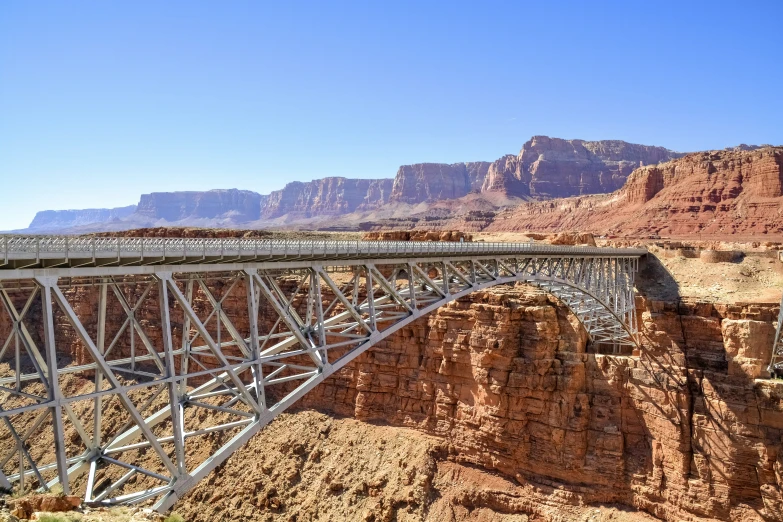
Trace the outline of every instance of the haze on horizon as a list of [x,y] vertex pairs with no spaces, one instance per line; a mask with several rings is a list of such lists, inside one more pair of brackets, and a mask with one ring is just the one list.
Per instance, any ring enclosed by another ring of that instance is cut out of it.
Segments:
[[136,203],[141,192],[238,188],[267,193],[291,181],[333,176],[375,178],[392,177],[401,163],[491,160],[516,151],[531,135],[542,134],[564,138],[617,139],[683,151],[714,149],[741,144],[783,143],[780,60],[783,42],[778,26],[783,7],[779,2],[600,3],[560,2],[543,5],[512,2],[395,3],[235,2],[228,4],[176,1],[164,3],[30,2],[11,0],[0,3],[0,179],[4,196],[0,230],[26,227],[37,210],[121,206]]

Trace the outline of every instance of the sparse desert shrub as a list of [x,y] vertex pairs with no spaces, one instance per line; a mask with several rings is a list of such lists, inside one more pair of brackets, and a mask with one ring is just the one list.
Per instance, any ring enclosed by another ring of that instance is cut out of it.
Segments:
[[37,520],[40,522],[71,522],[70,518],[66,516],[61,514],[56,514],[47,513],[39,515]]
[[178,513],[174,512],[164,519],[164,522],[185,522],[184,518],[180,515]]

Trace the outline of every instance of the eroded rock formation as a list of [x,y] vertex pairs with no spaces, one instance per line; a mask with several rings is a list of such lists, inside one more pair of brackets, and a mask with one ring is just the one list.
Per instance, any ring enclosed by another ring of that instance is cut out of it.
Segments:
[[535,136],[525,143],[517,156],[507,155],[493,162],[460,163],[451,165],[430,163],[401,166],[395,179],[392,200],[413,203],[435,200],[460,198],[471,192],[499,192],[512,197],[534,197],[543,199],[612,192],[622,187],[629,174],[637,167],[664,162],[682,155],[660,147],[632,144],[617,140],[592,141],[572,140]]
[[416,230],[412,231],[389,231],[367,232],[362,235],[362,240],[401,241],[445,241],[449,242],[472,241],[472,235],[461,231],[431,231]]
[[783,147],[765,147],[751,150],[729,150],[691,154],[664,164],[639,168],[631,174],[623,188],[610,195],[571,198],[523,204],[499,217],[486,230],[524,230],[547,231],[576,229],[595,232],[636,236],[652,234],[683,235],[697,233],[727,237],[734,234],[780,234],[783,230],[783,215],[780,210],[783,203]]
[[667,161],[680,155],[661,147],[639,145],[617,140],[589,141],[579,140],[568,140],[543,136],[535,136],[524,144],[518,156],[506,156],[493,163],[482,187],[482,191],[502,191],[514,196],[531,196],[539,198],[553,198],[612,192],[622,187],[629,174],[638,167]]
[[349,216],[346,222],[356,226],[362,219],[362,213],[381,208],[394,214],[395,204],[414,204],[427,203],[426,207],[438,210],[436,204],[478,194],[483,202],[451,209],[444,207],[439,212],[454,213],[492,211],[500,207],[518,203],[518,198],[544,199],[611,192],[621,187],[634,168],[666,161],[680,155],[664,148],[632,144],[621,141],[594,141],[572,140],[536,136],[524,144],[518,155],[507,155],[493,162],[467,162],[450,164],[424,163],[401,166],[394,179],[350,179],[342,177],[328,177],[306,182],[293,182],[267,195],[238,189],[156,193],[142,195],[136,210],[120,209],[101,209],[86,211],[42,212],[31,224],[31,230],[46,224],[48,229],[81,232],[135,228],[172,223],[187,226],[241,226],[247,223],[284,218],[288,224],[319,218],[323,221],[336,216]]
[[452,304],[404,329],[363,356],[303,400],[307,405],[366,420],[381,420],[441,437],[447,444],[449,459],[513,477],[520,483],[555,485],[573,492],[573,502],[616,502],[632,505],[667,520],[694,520],[702,517],[723,520],[782,520],[780,484],[783,385],[773,381],[756,381],[769,357],[777,306],[692,304],[639,301],[645,339],[640,356],[620,357],[585,353],[585,338],[570,316],[544,296],[524,296],[513,290],[478,293]]
[[401,166],[396,175],[393,186],[391,200],[400,202],[413,203],[446,199],[455,199],[466,195],[472,191],[479,191],[491,163],[487,162],[469,162],[452,164],[426,163]]
[[258,218],[262,202],[262,195],[251,191],[230,189],[228,190],[193,191],[187,192],[164,192],[145,194],[141,196],[136,212],[137,216],[171,222],[186,220],[225,218],[234,221],[250,221]]
[[294,182],[287,184],[282,190],[271,192],[261,211],[261,219],[271,219],[291,213],[304,217],[338,215],[346,214],[359,209],[370,209],[388,203],[392,186],[392,180],[388,179],[371,180],[367,179],[350,179],[339,177],[330,177],[307,182]]
[[57,211],[51,210],[37,212],[29,227],[30,231],[44,233],[53,230],[80,226],[98,222],[108,222],[121,219],[129,216],[135,212],[137,207],[135,204],[130,206],[106,209],[62,210]]

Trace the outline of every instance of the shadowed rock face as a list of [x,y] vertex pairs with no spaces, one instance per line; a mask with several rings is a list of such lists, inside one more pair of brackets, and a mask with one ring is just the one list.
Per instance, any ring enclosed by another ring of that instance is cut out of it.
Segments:
[[257,219],[261,208],[262,196],[256,192],[234,189],[227,190],[214,190],[199,192],[194,191],[180,192],[165,192],[146,194],[142,195],[136,212],[139,216],[156,219],[162,219],[172,222],[193,218],[204,218],[208,219],[219,218],[231,218],[237,221],[248,221]]
[[361,209],[370,209],[388,203],[392,186],[392,179],[349,179],[341,177],[330,177],[307,182],[293,182],[288,184],[281,190],[271,192],[261,211],[261,218],[271,219],[291,213],[300,214],[304,217],[345,214]]

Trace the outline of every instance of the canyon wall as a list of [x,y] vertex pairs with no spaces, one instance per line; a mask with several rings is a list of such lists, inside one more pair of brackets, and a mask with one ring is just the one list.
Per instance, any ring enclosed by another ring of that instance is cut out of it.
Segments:
[[446,164],[427,163],[401,166],[395,179],[392,200],[413,203],[462,197],[472,192],[499,192],[509,196],[545,199],[612,192],[622,187],[630,173],[637,167],[665,162],[683,155],[661,147],[632,144],[617,140],[587,141],[535,136],[525,143],[517,156],[507,155],[491,163],[485,162]]
[[257,219],[264,197],[257,193],[244,190],[230,189],[224,190],[170,192],[157,192],[142,195],[135,214],[139,217],[154,220],[164,220],[168,222],[176,222],[188,219],[194,220],[223,218],[235,221],[246,221]]
[[[759,379],[770,354],[778,306],[773,304],[724,304],[636,299],[643,334],[641,350],[633,357],[590,354],[585,333],[572,316],[552,298],[519,284],[478,292],[451,303],[404,328],[366,352],[301,400],[299,405],[416,430],[442,441],[437,459],[496,474],[517,485],[534,491],[525,499],[501,489],[480,493],[498,512],[513,513],[523,507],[531,513],[548,506],[616,503],[635,507],[666,520],[783,520],[783,495],[783,382]],[[90,334],[95,336],[97,315],[95,287],[79,287],[65,293]],[[90,359],[62,314],[56,314],[57,345],[62,357],[73,356],[75,364]],[[154,288],[135,314],[155,346],[160,346]],[[223,309],[242,333],[248,330],[247,320],[235,312],[244,308],[245,293],[240,283],[223,302]],[[146,288],[145,282],[121,287],[132,307]],[[119,321],[106,329],[113,336],[123,316],[120,304],[112,299],[108,312]],[[272,310],[262,306],[259,324],[267,332],[277,317]],[[256,506],[255,490],[231,495],[231,500]],[[182,316],[173,308],[174,344],[181,343]],[[197,293],[194,308],[201,318],[210,312],[209,302]],[[262,457],[242,448],[232,459],[252,463]],[[113,350],[113,358],[127,355],[129,346],[123,338]],[[0,318],[0,333],[6,336],[12,327],[4,313]],[[230,286],[216,283],[211,286],[219,300]],[[41,322],[34,306],[28,324]],[[284,289],[297,285],[294,279],[280,282]],[[261,514],[270,507],[262,502]],[[41,333],[32,331],[37,343]]]
[[[696,234],[723,236],[742,234],[750,235],[783,233],[783,147],[746,148],[690,154],[667,163],[642,167],[632,172],[623,188],[609,195],[577,197],[548,201],[525,203],[499,215],[485,228],[489,231],[551,231],[576,229],[584,231],[632,236],[658,234],[674,236]],[[455,227],[455,223],[443,225]]]
[[307,182],[291,182],[282,189],[271,193],[262,206],[259,216],[264,219],[273,219],[291,213],[307,218],[315,216],[341,215],[360,210],[365,210],[375,208],[388,202],[392,191],[392,179],[350,179],[339,177],[330,177]]
[[[236,227],[251,223],[255,226],[284,217],[289,225],[319,217],[324,223],[336,216],[347,216],[347,226],[356,226],[365,212],[380,209],[393,213],[400,204],[428,203],[430,208],[440,202],[455,200],[473,194],[483,194],[489,208],[519,203],[512,198],[545,199],[611,192],[621,187],[634,168],[666,161],[681,155],[663,148],[609,140],[601,141],[567,140],[542,136],[535,136],[524,144],[518,155],[507,155],[493,162],[423,163],[401,166],[394,179],[351,179],[340,177],[328,177],[306,182],[293,182],[267,195],[238,189],[204,191],[156,192],[142,195],[135,212],[124,209],[99,209],[88,211],[64,211],[56,216],[49,211],[40,213],[31,224],[30,230],[44,223],[51,229],[74,233],[135,228],[165,224],[192,226]],[[464,210],[482,210],[483,206],[466,208],[457,207],[448,211],[459,214]]]
[[[770,355],[777,306],[771,305],[725,305],[654,302],[638,299],[645,342],[638,357],[586,354],[584,334],[569,314],[544,295],[528,295],[512,288],[474,294],[438,310],[379,344],[303,399],[303,404],[343,415],[417,429],[445,440],[449,460],[513,477],[518,483],[570,491],[574,503],[613,502],[634,506],[666,520],[783,520],[780,490],[783,466],[783,383],[757,380]],[[502,505],[504,496],[498,491],[495,500]]]
[[667,161],[682,155],[660,147],[632,144],[617,140],[590,141],[578,140],[568,140],[543,136],[536,136],[526,142],[517,156],[506,156],[493,163],[483,184],[482,191],[499,191],[518,196],[530,196],[540,199],[560,198],[578,195],[608,193],[621,188],[632,171],[638,167]]
[[394,179],[391,200],[399,202],[416,203],[446,199],[455,199],[464,196],[473,191],[479,191],[491,163],[487,162],[469,162],[452,164],[426,163],[401,166]]
[[98,222],[108,222],[121,219],[129,216],[135,212],[137,207],[136,205],[129,205],[129,206],[106,209],[61,210],[50,210],[37,212],[29,226],[30,232],[39,232],[43,233],[54,230],[85,225]]

